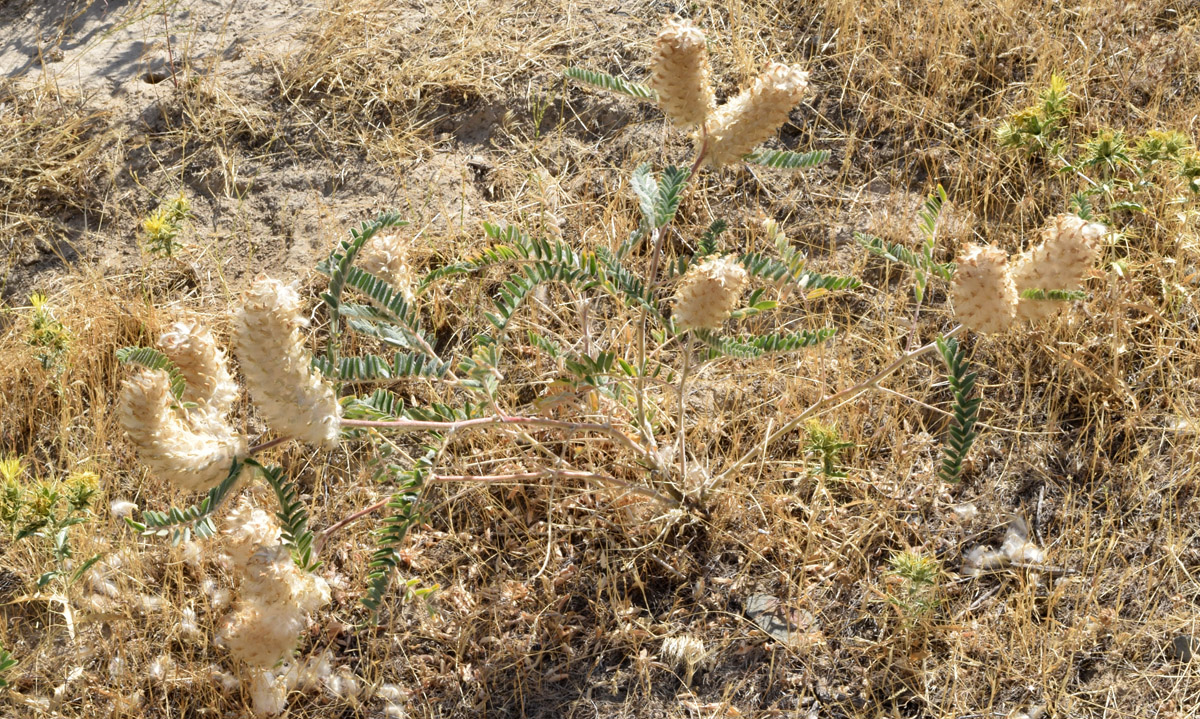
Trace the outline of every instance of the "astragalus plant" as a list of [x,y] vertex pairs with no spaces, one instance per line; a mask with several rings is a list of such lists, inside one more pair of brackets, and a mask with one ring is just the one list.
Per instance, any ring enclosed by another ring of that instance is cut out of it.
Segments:
[[[123,349],[122,359],[144,366],[124,388],[122,422],[147,467],[182,490],[208,493],[188,508],[144,512],[137,531],[179,537],[216,535],[215,513],[252,474],[269,484],[280,504],[275,517],[244,503],[229,518],[222,540],[242,585],[241,598],[220,636],[235,657],[256,668],[265,709],[278,706],[273,665],[290,654],[309,613],[328,601],[328,586],[308,573],[319,566],[319,550],[341,526],[383,510],[362,602],[373,612],[381,609],[406,536],[421,515],[428,487],[443,482],[591,483],[658,504],[668,514],[706,513],[711,493],[782,437],[830,408],[872,388],[906,362],[940,349],[955,396],[955,425],[940,476],[955,481],[973,439],[979,400],[954,328],[934,342],[910,349],[866,382],[821,399],[735,458],[711,451],[711,422],[689,404],[689,380],[720,356],[750,361],[769,354],[806,350],[833,337],[834,327],[791,328],[785,309],[823,294],[857,288],[857,279],[814,271],[777,225],[768,221],[762,229],[773,253],[746,252],[726,245],[727,224],[718,218],[676,252],[666,239],[682,233],[672,224],[698,173],[749,163],[775,169],[804,169],[825,160],[829,153],[758,149],[789,117],[808,87],[808,74],[798,67],[773,62],[741,93],[719,105],[712,87],[703,33],[689,22],[673,20],[657,38],[648,87],[580,68],[567,73],[577,80],[658,104],[673,124],[695,135],[695,152],[688,163],[660,170],[642,164],[629,177],[640,215],[636,230],[608,246],[576,247],[559,232],[532,234],[514,225],[484,224],[490,246],[474,255],[418,275],[407,257],[401,216],[387,213],[354,229],[317,268],[329,278],[322,303],[321,350],[310,354],[306,326],[313,313],[292,285],[260,275],[232,311],[232,349],[254,406],[274,437],[245,438],[230,419],[235,391],[224,352],[207,329],[190,320],[174,325],[155,348]],[[955,266],[937,262],[936,227],[945,194],[937,190],[920,217],[926,243],[918,252],[862,236],[869,250],[914,268],[918,312],[929,281],[951,282],[960,321],[984,333],[1014,328],[1023,302],[1060,302],[1070,297],[1102,231],[1070,218],[1058,222],[1043,248],[1012,264],[997,249],[967,249]],[[349,443],[371,445],[378,460],[378,477],[394,487],[390,500],[360,510],[314,534],[297,486],[280,468],[254,460],[255,453],[291,440],[325,452]],[[465,341],[428,328],[433,296],[491,282],[492,305]],[[456,474],[446,469],[465,438],[486,432],[509,445],[507,464],[494,473]],[[514,382],[533,364],[543,369],[535,384]]]

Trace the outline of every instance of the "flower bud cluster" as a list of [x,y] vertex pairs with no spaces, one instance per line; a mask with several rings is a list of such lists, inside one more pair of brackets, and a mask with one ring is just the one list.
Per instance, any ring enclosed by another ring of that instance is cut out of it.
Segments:
[[409,238],[400,232],[394,231],[388,233],[375,235],[368,243],[359,259],[358,264],[360,268],[392,284],[409,303],[413,302],[415,298],[414,289],[417,283],[416,276],[408,262],[408,250]]
[[1000,249],[967,244],[958,258],[952,293],[955,314],[964,325],[983,333],[1003,332],[1018,319],[1034,322],[1056,314],[1066,304],[1063,300],[1024,299],[1019,296],[1024,290],[1080,290],[1083,278],[1096,260],[1107,229],[1103,224],[1091,223],[1075,215],[1059,215],[1042,234],[1042,243],[1011,262]]
[[319,445],[334,446],[339,438],[341,409],[332,389],[313,368],[311,356],[305,348],[300,329],[308,323],[300,313],[301,303],[296,290],[278,281],[261,275],[255,282],[235,316],[233,335],[235,351],[252,397],[268,423],[276,432]]
[[674,18],[669,20],[656,39],[651,65],[650,87],[656,92],[660,109],[679,127],[684,130],[702,127],[715,107],[715,97],[710,81],[710,70],[704,35],[691,21]]
[[[1043,231],[1041,244],[1017,258],[1012,271],[1018,294],[1027,289],[1060,290],[1080,290],[1082,280],[1097,258],[1103,238],[1108,230],[1103,224],[1089,222],[1075,215],[1064,215],[1055,218],[1052,225]],[[1037,321],[1053,315],[1061,309],[1063,302],[1020,299],[1017,312],[1024,320]]]
[[732,255],[709,257],[691,267],[685,275],[677,291],[674,307],[674,318],[677,326],[683,329],[719,329],[732,312],[748,280],[748,274]]
[[717,168],[737,162],[774,133],[787,120],[791,110],[800,102],[807,87],[809,74],[798,67],[772,62],[749,88],[717,109],[708,127],[709,137],[706,159],[710,166]]

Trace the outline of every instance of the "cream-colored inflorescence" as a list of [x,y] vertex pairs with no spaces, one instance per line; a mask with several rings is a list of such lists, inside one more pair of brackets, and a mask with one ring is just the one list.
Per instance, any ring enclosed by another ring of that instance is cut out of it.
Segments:
[[330,601],[330,589],[324,580],[297,567],[293,561],[288,547],[278,543],[279,528],[268,514],[244,502],[231,516],[226,538],[232,569],[242,578],[238,601],[221,630],[218,639],[236,658],[254,667],[267,668],[290,656],[309,621],[310,614]]
[[999,248],[967,244],[957,259],[957,269],[954,275],[952,298],[955,316],[966,326],[981,333],[993,333],[1005,331],[1013,324],[1016,315],[1017,297],[1015,286],[1009,271],[1007,255]]
[[807,87],[809,74],[798,67],[772,62],[749,88],[717,109],[708,125],[709,137],[706,157],[709,165],[716,168],[735,163],[776,132],[788,118],[790,111],[800,102]]
[[732,254],[720,257],[710,257],[692,266],[685,275],[676,294],[674,309],[675,325],[685,329],[718,329],[730,315],[740,297],[748,279],[748,274]]
[[260,276],[253,285],[236,315],[233,332],[235,351],[252,397],[268,423],[276,432],[315,444],[334,446],[339,438],[341,410],[333,391],[312,367],[310,354],[306,351],[300,328],[308,323],[302,316],[299,296],[294,289],[274,279]]
[[710,81],[710,69],[704,35],[691,21],[674,18],[669,21],[657,37],[651,64],[650,86],[657,94],[659,106],[673,123],[684,130],[702,127],[715,107],[715,97]]
[[174,407],[175,399],[170,390],[170,379],[166,372],[145,370],[126,381],[121,394],[120,421],[130,439],[137,448],[140,460],[153,472],[187,491],[207,490],[218,484],[227,476],[234,458],[246,455],[245,440],[214,413],[192,413],[188,415]]
[[225,354],[218,346],[209,329],[195,321],[179,321],[171,325],[168,331],[160,337],[158,344],[163,351],[178,367],[186,382],[186,387],[182,399],[199,405],[202,411],[213,411],[222,417],[229,412],[238,394],[238,389],[228,369]]
[[416,276],[408,262],[408,246],[411,239],[397,230],[389,233],[375,235],[364,248],[358,264],[360,268],[392,284],[409,303],[413,302],[415,298],[414,289],[417,283]]
[[[1012,273],[1018,294],[1027,289],[1056,290],[1080,290],[1083,278],[1095,261],[1107,230],[1106,225],[1089,222],[1075,215],[1058,215],[1049,228],[1043,231],[1041,244],[1020,256],[1013,264]],[[1066,303],[1062,301],[1020,299],[1017,310],[1020,317],[1030,321],[1039,321],[1057,313]]]

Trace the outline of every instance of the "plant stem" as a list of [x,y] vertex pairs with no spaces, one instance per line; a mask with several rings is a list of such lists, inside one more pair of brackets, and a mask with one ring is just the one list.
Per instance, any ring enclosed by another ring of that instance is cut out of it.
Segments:
[[[536,472],[486,475],[430,475],[428,482],[463,482],[496,483],[526,482],[547,479],[581,479],[615,485],[627,491],[645,496],[669,508],[677,508],[682,506],[682,502],[665,496],[650,489],[637,486],[611,476],[572,470],[551,469],[547,468]],[[345,517],[319,532],[314,544],[314,551],[320,552],[329,537],[348,525],[387,506],[393,500],[391,496]]]
[[610,436],[621,444],[657,466],[657,460],[650,451],[635,442],[614,426],[606,424],[570,422],[538,417],[527,417],[498,415],[494,416],[453,422],[412,420],[403,419],[395,420],[361,420],[345,419],[341,421],[342,426],[387,429],[403,431],[421,431],[454,432],[465,429],[494,425],[539,426],[574,432],[593,432]]
[[277,437],[277,438],[252,446],[248,451],[248,455],[253,455],[257,453],[287,442],[292,439],[289,437]]
[[[911,361],[937,349],[937,342],[932,342],[902,355],[870,378],[858,384],[825,397],[815,403],[778,429],[771,432],[759,443],[713,479],[705,489],[704,494],[723,481],[759,454],[764,453],[770,445],[811,417],[827,407],[845,402],[868,390],[878,388],[880,382]],[[963,329],[963,325],[958,325],[943,335],[944,340],[956,335]]]
[[686,384],[690,368],[690,360],[692,344],[690,331],[686,331],[682,344],[683,357],[678,402],[678,418],[676,431],[678,436],[678,449],[681,477],[681,486],[686,487],[687,477],[686,434],[685,428]]

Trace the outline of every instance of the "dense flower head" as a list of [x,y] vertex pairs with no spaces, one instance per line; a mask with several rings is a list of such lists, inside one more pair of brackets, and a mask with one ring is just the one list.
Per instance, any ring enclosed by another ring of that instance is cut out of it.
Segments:
[[800,101],[808,85],[809,74],[798,67],[772,62],[751,86],[716,110],[708,126],[709,138],[706,158],[709,165],[716,168],[735,163],[776,132],[788,118],[791,111]]
[[170,390],[170,379],[166,372],[159,370],[145,370],[126,381],[121,394],[120,421],[132,443],[136,446],[140,460],[153,472],[185,490],[200,491],[210,489],[226,478],[235,458],[246,455],[246,441],[214,413],[185,413],[176,407],[176,401]]
[[376,235],[369,240],[360,257],[358,264],[360,268],[392,284],[409,303],[415,299],[414,289],[418,281],[408,261],[408,247],[411,239],[397,230]]
[[238,389],[228,369],[225,354],[219,347],[208,328],[195,321],[180,321],[175,323],[159,338],[158,345],[163,351],[178,367],[186,382],[183,401],[195,403],[204,411],[214,411],[220,416],[228,413],[237,397]]
[[[1042,234],[1042,242],[1036,247],[1020,256],[1014,263],[1012,274],[1018,294],[1028,289],[1055,290],[1080,290],[1083,278],[1096,260],[1107,229],[1103,224],[1091,223],[1075,215],[1058,215]],[[1062,301],[1020,299],[1017,310],[1020,317],[1030,321],[1038,321],[1057,313],[1066,303]]]
[[718,329],[731,314],[748,280],[747,272],[732,255],[707,258],[689,268],[682,281],[676,294],[674,309],[675,325],[685,329]]
[[704,35],[691,21],[674,18],[668,21],[656,39],[651,65],[650,87],[656,92],[660,108],[681,129],[702,127],[715,107],[715,97],[710,81],[710,70]]
[[959,255],[952,290],[952,299],[955,316],[966,326],[981,333],[1003,332],[1013,324],[1016,315],[1017,297],[1015,285],[1009,271],[1007,254],[998,248],[967,244]]
[[340,407],[332,389],[313,368],[300,331],[307,322],[300,313],[301,303],[296,290],[276,280],[261,275],[256,280],[235,317],[233,334],[235,351],[252,397],[268,423],[276,432],[315,444],[330,446],[337,444],[340,430]]

